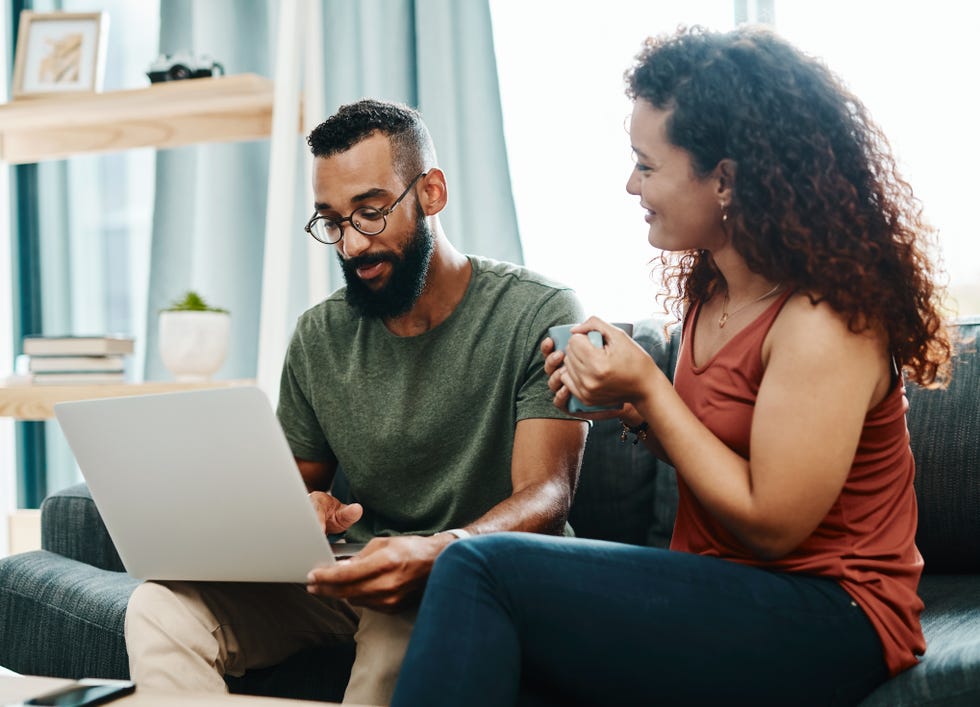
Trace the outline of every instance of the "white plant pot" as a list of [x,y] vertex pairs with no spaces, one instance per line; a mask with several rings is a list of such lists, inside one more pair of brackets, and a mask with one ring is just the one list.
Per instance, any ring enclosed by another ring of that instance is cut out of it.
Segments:
[[178,382],[207,382],[219,369],[226,358],[230,334],[230,315],[222,312],[198,311],[162,311],[159,317],[159,339],[160,353],[164,364]]

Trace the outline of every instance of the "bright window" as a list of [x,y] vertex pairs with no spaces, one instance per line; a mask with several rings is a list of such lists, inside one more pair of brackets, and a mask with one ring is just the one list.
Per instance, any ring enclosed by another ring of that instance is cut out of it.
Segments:
[[[491,0],[509,163],[527,265],[578,289],[588,312],[615,319],[637,319],[662,310],[654,300],[660,283],[650,281],[650,260],[658,254],[646,242],[647,228],[636,198],[625,194],[625,183],[632,165],[624,121],[630,110],[622,77],[645,37],[670,31],[680,23],[724,30],[734,27],[735,4],[732,0],[576,2]],[[951,277],[952,305],[961,314],[980,313],[980,249],[973,234],[972,180],[964,179],[965,167],[979,161],[980,145],[970,139],[978,90],[972,75],[977,65],[962,4],[950,2],[916,3],[776,0],[775,28],[803,49],[824,59],[866,104],[889,137],[903,173],[924,204],[926,217],[940,229],[942,254]]]
[[975,181],[967,176],[967,169],[980,162],[980,145],[975,138],[977,105],[980,93],[975,74],[980,67],[974,46],[976,30],[971,5],[948,0],[908,3],[868,0],[859,3],[845,0],[822,0],[818,2],[780,2],[776,8],[776,27],[783,35],[813,55],[819,56],[848,83],[853,92],[863,101],[889,138],[902,172],[924,206],[925,217],[939,230],[940,247],[950,279],[951,306],[963,315],[980,313],[980,243],[977,238]]

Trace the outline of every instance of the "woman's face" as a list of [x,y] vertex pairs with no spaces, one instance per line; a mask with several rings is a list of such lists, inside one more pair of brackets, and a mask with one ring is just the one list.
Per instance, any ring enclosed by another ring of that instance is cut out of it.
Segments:
[[670,251],[697,249],[716,250],[728,242],[721,220],[721,203],[727,203],[728,193],[716,171],[702,179],[696,176],[689,153],[670,143],[667,137],[666,124],[670,112],[657,109],[643,99],[634,103],[629,129],[635,164],[626,186],[629,193],[640,197],[640,204],[646,211],[645,221],[649,224],[648,241],[653,247]]

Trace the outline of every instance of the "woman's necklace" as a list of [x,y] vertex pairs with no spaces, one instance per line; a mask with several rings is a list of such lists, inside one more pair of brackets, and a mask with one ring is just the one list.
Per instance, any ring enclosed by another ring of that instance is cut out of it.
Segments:
[[728,320],[751,305],[766,299],[776,293],[780,288],[782,283],[780,281],[769,291],[757,298],[744,304],[731,312],[728,311],[729,297],[727,290],[723,301],[723,310],[718,322],[719,328],[724,328]]

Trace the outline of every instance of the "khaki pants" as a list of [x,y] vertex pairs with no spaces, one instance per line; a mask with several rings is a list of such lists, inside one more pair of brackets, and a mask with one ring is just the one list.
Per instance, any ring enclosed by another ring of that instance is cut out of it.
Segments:
[[125,623],[125,636],[132,679],[142,688],[171,691],[228,692],[223,675],[239,676],[249,669],[275,665],[304,648],[352,639],[356,641],[356,658],[343,702],[373,705],[389,703],[415,619],[415,611],[392,615],[354,608],[345,601],[313,596],[301,584],[171,582],[144,582],[130,597]]

